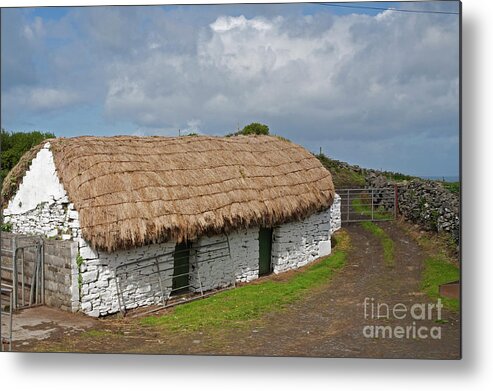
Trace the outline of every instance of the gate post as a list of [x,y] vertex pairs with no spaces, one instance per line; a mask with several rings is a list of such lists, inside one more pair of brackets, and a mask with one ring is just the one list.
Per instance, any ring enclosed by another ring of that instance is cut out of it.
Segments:
[[372,187],[371,192],[371,219],[373,222],[374,218],[374,190]]
[[394,184],[394,218],[397,219],[398,213],[398,188],[397,184]]
[[350,199],[350,191],[351,190],[347,189],[347,220],[349,223],[349,216],[350,216],[349,212],[350,206],[349,207]]
[[12,269],[13,301],[13,309],[17,309],[18,295],[18,288],[17,283],[18,285],[17,266],[16,255],[17,251],[16,246],[16,238],[14,235],[12,238]]
[[44,258],[44,240],[41,236],[40,238],[39,251],[40,260],[41,272],[41,304],[45,305],[45,287]]

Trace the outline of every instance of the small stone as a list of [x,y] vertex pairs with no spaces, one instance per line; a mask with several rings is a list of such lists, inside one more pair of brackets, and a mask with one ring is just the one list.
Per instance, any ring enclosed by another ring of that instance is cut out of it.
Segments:
[[68,215],[69,219],[76,220],[78,220],[79,216],[77,211],[73,210],[69,210],[68,213]]
[[56,229],[52,229],[50,230],[46,233],[46,235],[49,239],[50,238],[56,237],[58,234],[58,230]]
[[81,304],[81,307],[82,311],[87,313],[88,312],[92,310],[92,303],[90,302],[85,302]]

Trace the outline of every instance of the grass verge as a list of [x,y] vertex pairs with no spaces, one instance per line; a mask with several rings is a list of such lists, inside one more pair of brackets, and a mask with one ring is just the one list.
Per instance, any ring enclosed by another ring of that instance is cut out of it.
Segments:
[[269,312],[280,310],[288,304],[300,299],[306,291],[322,285],[330,280],[336,271],[345,265],[350,242],[349,235],[341,230],[334,236],[338,244],[330,256],[293,273],[287,280],[281,281],[266,280],[254,284],[250,284],[216,294],[205,299],[183,304],[174,308],[171,313],[160,316],[149,316],[141,320],[142,325],[163,327],[172,331],[195,331],[203,329],[239,327],[246,322],[256,319]]
[[427,253],[427,257],[424,261],[424,267],[421,278],[421,290],[427,294],[433,300],[440,298],[445,308],[453,311],[458,312],[460,308],[460,303],[459,299],[453,299],[444,297],[439,295],[439,286],[442,284],[460,280],[460,271],[456,245],[449,235],[445,234],[439,234],[421,231],[412,228],[409,224],[400,224],[410,236],[414,238],[422,249]]
[[439,295],[439,286],[442,284],[459,280],[460,276],[459,268],[452,264],[442,257],[438,255],[439,256],[430,257],[425,260],[425,265],[422,276],[421,285],[421,289],[431,298],[436,300],[436,299],[440,298],[445,308],[455,311],[459,311],[459,300],[457,299],[443,297]]
[[387,235],[383,229],[374,223],[369,221],[365,221],[360,223],[363,228],[371,233],[379,239],[382,245],[384,254],[384,262],[387,267],[392,267],[395,265],[394,248],[394,243],[392,239]]

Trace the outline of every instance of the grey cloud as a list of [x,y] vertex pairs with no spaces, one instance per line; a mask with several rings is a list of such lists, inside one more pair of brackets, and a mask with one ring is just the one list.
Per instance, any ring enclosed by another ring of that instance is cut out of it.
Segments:
[[[75,9],[57,23],[53,21],[45,39],[71,38],[66,44],[61,44],[45,61],[50,74],[33,91],[49,93],[53,104],[91,104],[103,107],[107,122],[127,120],[142,134],[150,133],[175,134],[177,128],[216,134],[228,132],[252,121],[266,122],[275,132],[316,147],[326,145],[328,140],[335,140],[344,150],[350,142],[363,142],[367,146],[366,153],[376,157],[384,145],[397,149],[397,140],[432,144],[455,137],[458,133],[458,17],[385,12],[377,16],[355,15],[335,16],[325,9],[313,15],[302,15],[298,8],[285,6],[266,7],[239,6],[199,7],[106,7]],[[18,58],[17,62],[25,67],[24,77],[21,71],[15,74],[27,84],[33,73],[32,59]],[[72,91],[78,96],[68,96],[62,101],[56,99],[64,91]]]

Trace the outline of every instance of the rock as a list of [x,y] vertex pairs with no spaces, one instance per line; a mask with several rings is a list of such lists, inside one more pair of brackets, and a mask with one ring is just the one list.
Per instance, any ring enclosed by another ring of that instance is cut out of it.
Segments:
[[95,259],[99,258],[99,255],[97,251],[92,249],[90,246],[86,246],[84,247],[80,247],[79,252],[81,257],[85,260]]
[[46,231],[46,236],[49,238],[54,238],[58,236],[58,230],[56,229],[52,229],[47,232]]
[[98,276],[98,270],[93,270],[95,271],[88,271],[82,274],[84,284],[88,284],[97,280]]

